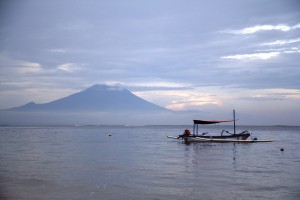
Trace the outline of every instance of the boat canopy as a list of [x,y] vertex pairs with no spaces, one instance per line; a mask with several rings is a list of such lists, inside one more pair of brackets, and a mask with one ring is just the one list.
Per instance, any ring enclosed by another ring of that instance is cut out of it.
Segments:
[[194,122],[194,124],[213,124],[227,122],[233,122],[236,120],[193,120]]

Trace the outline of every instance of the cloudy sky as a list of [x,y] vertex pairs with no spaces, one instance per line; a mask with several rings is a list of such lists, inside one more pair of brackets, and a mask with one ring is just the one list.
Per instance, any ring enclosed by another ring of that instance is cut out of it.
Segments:
[[237,109],[241,115],[251,116],[253,123],[300,125],[300,2],[296,0],[233,0],[229,1],[217,0],[204,1],[192,0],[113,0],[109,1],[99,0],[90,1],[60,0],[47,1],[39,0],[2,0],[0,6],[0,109],[21,105],[29,102],[44,103],[72,94],[95,84],[121,84],[139,96],[158,105],[175,110],[196,110],[208,112],[225,112],[230,113],[233,108]]

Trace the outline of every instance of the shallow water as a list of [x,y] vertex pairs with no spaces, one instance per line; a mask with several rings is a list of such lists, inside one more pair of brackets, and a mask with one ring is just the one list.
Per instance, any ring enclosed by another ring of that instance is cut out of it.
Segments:
[[[300,199],[300,127],[238,127],[242,130],[246,129],[251,130],[258,139],[275,139],[273,143],[252,143],[248,144],[228,143],[196,143],[187,145],[165,136],[181,134],[186,126],[145,126],[137,127],[115,126],[87,126],[81,127],[63,126],[53,127],[0,127],[0,199],[134,199],[249,199]],[[205,131],[219,132],[225,127],[219,126],[204,126]]]

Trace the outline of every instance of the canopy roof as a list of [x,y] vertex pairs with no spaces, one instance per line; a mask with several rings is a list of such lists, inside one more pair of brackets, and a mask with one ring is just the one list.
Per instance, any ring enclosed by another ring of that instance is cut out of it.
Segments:
[[194,124],[213,124],[227,122],[233,122],[236,120],[193,120],[194,122]]

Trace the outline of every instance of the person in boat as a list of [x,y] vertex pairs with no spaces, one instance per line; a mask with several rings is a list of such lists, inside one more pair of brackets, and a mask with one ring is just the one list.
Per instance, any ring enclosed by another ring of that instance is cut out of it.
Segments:
[[189,130],[190,129],[185,129],[184,133],[182,135],[178,135],[178,138],[182,138],[190,136],[191,134]]

